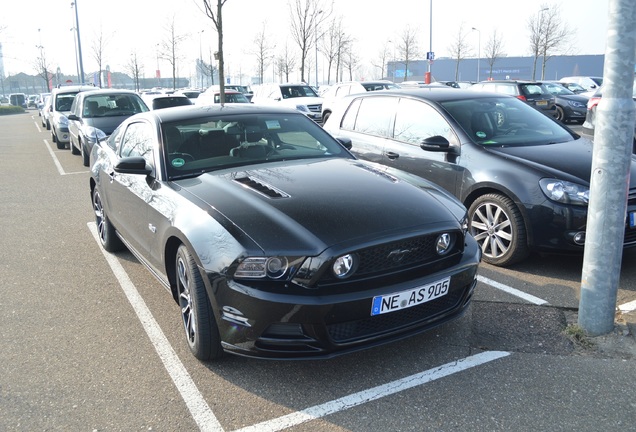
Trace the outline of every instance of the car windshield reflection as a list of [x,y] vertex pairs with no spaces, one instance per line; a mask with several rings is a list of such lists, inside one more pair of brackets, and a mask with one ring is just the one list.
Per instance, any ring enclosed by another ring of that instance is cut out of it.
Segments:
[[293,115],[289,116],[272,114],[258,116],[250,115],[236,115],[183,121],[163,124],[162,131],[168,178],[172,180],[194,176],[204,172],[283,160],[334,157],[353,157],[319,126],[301,116]]
[[489,146],[518,146],[541,145],[559,142],[571,141],[575,139],[567,130],[544,114],[513,97],[493,97],[491,98],[465,99],[442,102],[441,104],[472,139],[477,144]]

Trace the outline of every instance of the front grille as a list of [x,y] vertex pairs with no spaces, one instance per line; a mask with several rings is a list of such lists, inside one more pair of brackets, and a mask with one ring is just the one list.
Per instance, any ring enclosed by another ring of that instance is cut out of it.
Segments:
[[455,290],[445,296],[423,304],[409,308],[376,316],[370,316],[360,320],[329,325],[327,327],[328,332],[332,340],[336,343],[342,343],[354,341],[359,339],[390,332],[404,327],[427,321],[435,316],[443,313],[456,307],[461,300],[465,290]]
[[[436,242],[440,232],[383,244],[353,252],[359,256],[359,265],[354,275],[344,281],[345,283],[350,281],[391,274],[397,271],[402,271],[438,262],[443,258],[436,251]],[[454,237],[454,242],[452,248],[444,257],[448,258],[454,256],[460,251],[463,243],[460,231],[450,232]],[[327,272],[321,279],[321,283],[343,282],[335,278],[331,272]]]
[[322,105],[320,104],[315,104],[311,105],[307,105],[308,110],[315,113],[321,113],[322,107]]

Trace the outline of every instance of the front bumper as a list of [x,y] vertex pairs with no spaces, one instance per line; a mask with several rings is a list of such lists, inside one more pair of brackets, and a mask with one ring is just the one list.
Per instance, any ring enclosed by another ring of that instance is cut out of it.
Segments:
[[[225,351],[244,356],[273,359],[305,359],[326,358],[379,345],[404,338],[425,331],[462,315],[468,306],[476,285],[476,276],[481,253],[474,239],[469,236],[462,256],[451,266],[435,273],[407,281],[371,288],[363,291],[335,293],[324,295],[309,295],[306,289],[295,286],[288,286],[289,293],[277,293],[267,292],[226,279],[209,279],[208,290]],[[451,278],[448,294],[425,303],[376,316],[371,316],[372,300],[374,296],[396,293],[432,283],[447,277]]]

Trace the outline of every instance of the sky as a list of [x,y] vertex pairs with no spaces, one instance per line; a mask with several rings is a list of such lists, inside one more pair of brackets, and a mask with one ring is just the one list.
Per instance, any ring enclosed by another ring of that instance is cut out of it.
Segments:
[[[417,44],[423,58],[431,46],[436,58],[449,56],[449,47],[462,27],[468,31],[467,39],[475,56],[495,29],[504,41],[503,51],[509,56],[526,56],[530,54],[527,19],[545,7],[559,8],[562,18],[573,32],[571,55],[604,54],[607,29],[609,0],[487,0],[393,0],[387,4],[357,0],[317,0],[328,10],[333,1],[332,17],[341,16],[345,31],[351,37],[360,61],[358,79],[377,79],[380,53],[386,45],[390,51],[407,26],[418,33]],[[172,76],[169,63],[157,58],[158,44],[168,39],[168,28],[173,20],[177,34],[184,38],[179,51],[179,76],[195,75],[195,59],[201,56],[209,62],[210,54],[217,50],[217,36],[212,22],[204,13],[202,0],[76,0],[84,72],[88,73],[98,69],[94,48],[99,35],[104,38],[103,62],[112,70],[125,72],[132,53],[136,52],[146,77],[154,76],[158,63],[162,77]],[[5,8],[0,16],[0,35],[5,76],[22,72],[35,75],[35,63],[41,46],[47,62],[53,70],[59,68],[63,74],[75,75],[78,69],[75,53],[75,11],[71,0],[23,0]],[[299,52],[290,34],[289,0],[228,0],[223,8],[224,46],[227,74],[242,81],[257,75],[255,39],[265,26],[266,41],[277,53],[287,44],[295,53]],[[323,60],[319,54],[319,72],[324,79]]]

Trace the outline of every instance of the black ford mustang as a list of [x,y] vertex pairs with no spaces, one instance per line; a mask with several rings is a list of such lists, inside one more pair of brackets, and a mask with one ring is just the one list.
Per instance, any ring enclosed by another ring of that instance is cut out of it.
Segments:
[[179,305],[186,335],[192,353],[201,360],[215,359],[225,351],[247,356],[267,358],[307,358],[328,357],[409,336],[462,315],[471,300],[481,253],[474,239],[467,232],[466,209],[452,196],[417,176],[357,159],[346,149],[346,142],[339,142],[296,110],[251,106],[183,107],[141,113],[128,119],[107,139],[95,145],[92,152],[90,188],[101,244],[111,253],[125,246],[169,289]]

